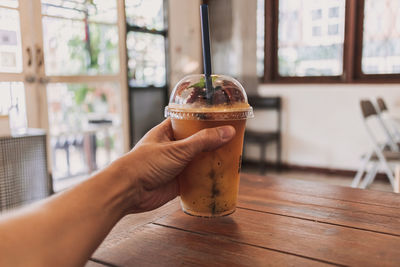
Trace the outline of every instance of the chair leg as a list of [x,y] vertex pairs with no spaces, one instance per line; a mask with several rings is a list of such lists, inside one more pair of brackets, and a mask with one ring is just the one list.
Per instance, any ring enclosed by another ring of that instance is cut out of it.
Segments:
[[261,145],[260,154],[260,172],[261,174],[265,174],[266,170],[266,158],[265,160],[266,152],[266,145],[265,143]]
[[364,189],[369,185],[370,185],[375,178],[378,170],[378,165],[380,164],[374,163],[371,169],[367,174],[361,183],[360,188]]
[[71,176],[71,172],[70,159],[70,152],[68,143],[66,142],[64,146],[65,153],[66,157],[67,165],[67,175],[70,176]]
[[281,162],[282,158],[281,160],[282,155],[280,154],[282,154],[281,147],[282,149],[281,144],[281,138],[279,137],[277,141],[277,163],[276,161],[277,166],[275,167],[277,167],[277,171],[281,171],[282,165],[282,160]]
[[396,193],[400,193],[400,165],[397,165],[395,171],[395,185],[394,192]]
[[393,189],[394,191],[396,186],[395,183],[395,179],[392,171],[389,168],[388,171],[385,167],[385,172]]
[[368,182],[366,186],[367,187],[369,187],[374,181],[378,172],[380,165],[379,163],[375,164],[377,165],[377,167],[373,176],[372,175]]
[[353,180],[351,186],[351,187],[355,188],[358,187],[359,184],[369,161],[373,153],[373,151],[370,151],[365,157]]
[[379,160],[382,165],[387,176],[390,182],[393,189],[395,189],[395,183],[394,174],[392,170],[386,160],[381,151],[376,151],[377,157],[378,155]]

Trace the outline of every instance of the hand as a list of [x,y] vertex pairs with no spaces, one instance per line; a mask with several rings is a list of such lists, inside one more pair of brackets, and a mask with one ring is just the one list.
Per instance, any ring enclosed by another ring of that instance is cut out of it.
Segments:
[[137,144],[130,152],[115,162],[115,166],[119,171],[120,178],[130,179],[134,189],[134,195],[128,213],[132,213],[148,211],[159,207],[176,197],[179,192],[177,176],[194,157],[201,152],[210,151],[214,150],[230,141],[235,134],[235,129],[231,126],[225,126],[214,128],[204,129],[185,139],[177,141],[174,141],[173,133],[170,119],[166,119],[160,124],[148,132]]

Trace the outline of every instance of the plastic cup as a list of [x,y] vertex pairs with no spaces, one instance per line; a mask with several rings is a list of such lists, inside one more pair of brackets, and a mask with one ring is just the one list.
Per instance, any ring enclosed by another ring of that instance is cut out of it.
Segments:
[[179,176],[180,195],[182,208],[185,213],[196,216],[209,217],[223,216],[233,213],[236,208],[242,155],[243,141],[246,119],[254,116],[253,111],[247,101],[247,95],[239,82],[231,77],[220,75],[212,75],[213,94],[207,94],[204,75],[190,75],[178,82],[171,95],[169,104],[165,109],[165,116],[171,118],[175,140],[184,139],[205,128],[211,128],[226,125],[232,125],[236,131],[235,137],[228,143],[213,152],[203,152],[191,161]]

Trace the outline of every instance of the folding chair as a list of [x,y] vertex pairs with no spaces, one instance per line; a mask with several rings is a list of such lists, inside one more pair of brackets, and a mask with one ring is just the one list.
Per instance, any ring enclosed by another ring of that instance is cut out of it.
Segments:
[[[377,138],[376,131],[369,125],[371,120],[378,120],[378,124],[382,129],[386,134],[386,132],[376,109],[370,100],[361,100],[360,105],[363,117],[363,123],[373,145],[373,149],[366,154],[363,158],[362,163],[355,176],[351,185],[353,187],[365,188],[372,183],[376,176],[376,175],[380,168],[385,172],[394,190],[395,187],[395,180],[393,167],[391,167],[391,163],[396,162],[400,162],[400,152],[387,149],[392,147],[388,144],[388,140],[385,140],[385,142],[379,143]],[[362,179],[365,174],[364,180]]]
[[376,100],[378,114],[381,119],[386,126],[391,135],[396,146],[399,150],[400,144],[400,129],[399,131],[400,124],[400,120],[398,117],[397,119],[392,117],[389,113],[389,111],[385,102],[382,97],[381,99],[379,96]]

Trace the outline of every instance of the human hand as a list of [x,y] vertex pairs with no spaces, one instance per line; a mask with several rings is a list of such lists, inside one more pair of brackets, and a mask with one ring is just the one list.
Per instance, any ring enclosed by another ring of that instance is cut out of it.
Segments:
[[170,119],[166,119],[160,124],[148,132],[137,144],[132,150],[114,163],[115,167],[118,171],[121,179],[129,179],[134,191],[129,206],[128,213],[132,213],[148,211],[159,207],[176,197],[179,192],[177,176],[194,157],[201,152],[210,151],[214,150],[225,144],[231,140],[235,134],[235,129],[231,126],[225,126],[214,128],[204,129],[185,139],[174,142],[172,127]]

